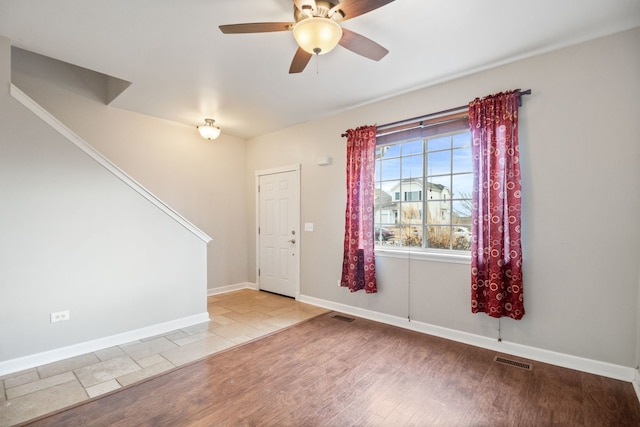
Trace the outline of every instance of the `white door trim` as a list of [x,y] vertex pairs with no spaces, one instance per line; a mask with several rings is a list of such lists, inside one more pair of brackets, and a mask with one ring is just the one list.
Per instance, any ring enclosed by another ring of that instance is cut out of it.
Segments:
[[[298,204],[297,208],[299,221],[301,221],[300,213],[301,207],[301,187],[300,183],[301,179],[301,164],[294,164],[275,168],[259,170],[255,171],[255,182],[254,186],[255,194],[255,221],[256,245],[255,250],[256,258],[255,273],[257,288],[260,289],[260,277],[259,273],[260,263],[260,236],[258,232],[260,224],[260,195],[258,189],[261,176],[289,172],[295,172],[295,178],[297,182],[297,192]],[[299,300],[300,296],[300,278],[301,238],[301,233],[298,233],[297,239],[299,243],[296,262],[297,266],[296,278],[297,287],[294,299]],[[297,229],[300,230],[300,222],[298,225]]]

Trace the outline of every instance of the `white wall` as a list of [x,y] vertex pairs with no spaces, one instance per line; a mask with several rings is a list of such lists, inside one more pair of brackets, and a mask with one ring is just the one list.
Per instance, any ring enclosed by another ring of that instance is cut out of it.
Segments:
[[[408,260],[378,256],[379,294],[351,293],[336,286],[341,267],[345,190],[345,141],[340,136],[346,129],[368,124],[381,124],[464,105],[476,97],[516,88],[533,89],[520,111],[520,142],[522,151],[525,306],[527,313],[522,321],[502,319],[502,337],[505,341],[628,367],[637,366],[638,286],[640,251],[640,191],[640,119],[640,28],[500,67],[382,101],[334,116],[251,139],[247,151],[247,203],[255,214],[253,171],[295,163],[302,164],[301,223],[314,222],[315,232],[301,232],[301,294],[405,318],[410,313],[414,320],[489,337],[497,337],[497,320],[470,312],[469,269],[467,265],[411,260],[409,289]],[[250,251],[249,268],[250,280],[255,280],[255,254]],[[317,157],[332,156],[332,166],[316,166]],[[246,228],[253,230],[254,218],[249,216]],[[250,249],[256,237],[253,231],[248,237]],[[601,195],[606,200],[593,200],[594,195]]]
[[[0,362],[7,361],[182,319],[206,315],[206,243],[92,159],[10,96],[10,42],[0,36]],[[70,321],[50,324],[49,313],[70,310]]]
[[208,289],[245,283],[247,279],[247,265],[245,190],[245,140],[223,134],[216,141],[207,141],[200,137],[195,126],[187,126],[124,110],[110,107],[104,104],[102,77],[90,71],[26,52],[19,52],[14,57],[12,82],[44,107],[54,116],[137,181],[195,225],[213,238],[208,250]]

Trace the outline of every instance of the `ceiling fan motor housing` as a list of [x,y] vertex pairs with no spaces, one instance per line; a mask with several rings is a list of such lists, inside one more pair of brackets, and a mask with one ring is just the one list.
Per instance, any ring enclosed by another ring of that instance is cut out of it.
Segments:
[[294,4],[294,18],[296,22],[300,21],[307,18],[318,17],[331,19],[335,21],[343,20],[345,14],[339,9],[333,9],[339,4],[327,1],[315,1],[315,9],[310,5],[303,6],[302,10],[298,9]]

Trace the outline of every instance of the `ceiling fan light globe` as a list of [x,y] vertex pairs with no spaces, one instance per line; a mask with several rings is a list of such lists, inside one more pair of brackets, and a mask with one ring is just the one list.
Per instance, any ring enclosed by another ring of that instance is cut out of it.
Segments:
[[321,17],[312,17],[297,22],[293,29],[293,35],[298,45],[304,50],[309,53],[318,55],[328,53],[336,47],[342,37],[343,32],[341,26],[333,20]]

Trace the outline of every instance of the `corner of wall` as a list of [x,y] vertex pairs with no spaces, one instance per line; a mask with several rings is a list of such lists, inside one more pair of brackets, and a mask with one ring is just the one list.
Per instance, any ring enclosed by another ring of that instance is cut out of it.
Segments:
[[636,367],[634,378],[632,382],[635,391],[639,401],[640,401],[640,371]]
[[242,283],[238,283],[230,285],[213,288],[209,288],[207,291],[207,296],[211,296],[223,294],[234,291],[245,289],[259,290],[258,286],[255,283],[246,282]]

